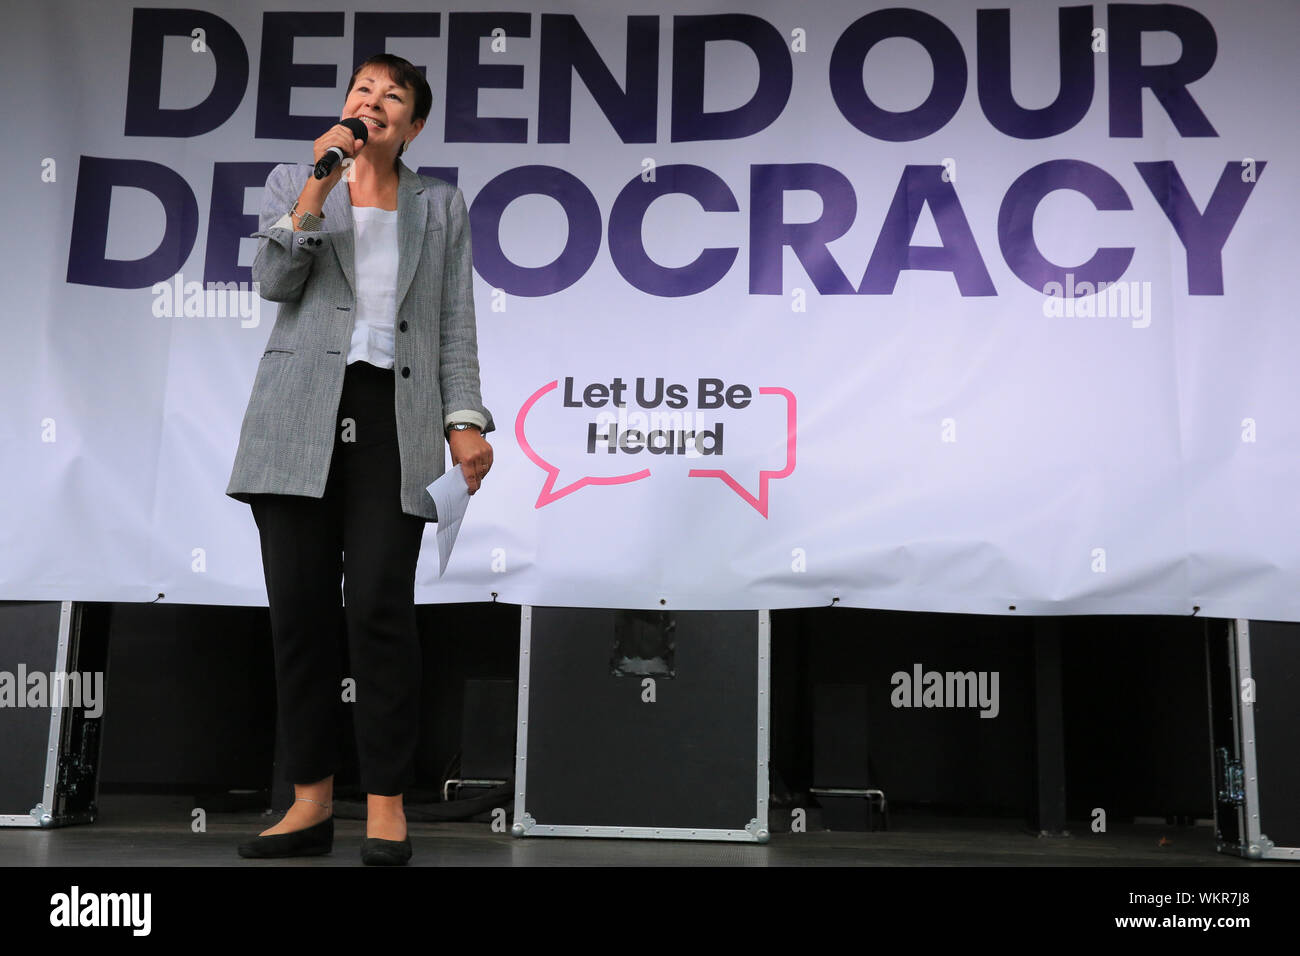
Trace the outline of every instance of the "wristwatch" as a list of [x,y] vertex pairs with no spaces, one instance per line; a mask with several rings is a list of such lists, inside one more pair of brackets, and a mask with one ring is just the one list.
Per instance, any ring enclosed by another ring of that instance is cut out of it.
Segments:
[[463,431],[471,428],[478,429],[478,425],[472,423],[460,422],[456,422],[448,425],[446,431],[448,434],[453,431]]
[[323,224],[324,215],[318,216],[309,212],[300,214],[297,213],[297,201],[289,214],[292,221],[295,217],[298,221],[298,227],[299,231],[320,231]]

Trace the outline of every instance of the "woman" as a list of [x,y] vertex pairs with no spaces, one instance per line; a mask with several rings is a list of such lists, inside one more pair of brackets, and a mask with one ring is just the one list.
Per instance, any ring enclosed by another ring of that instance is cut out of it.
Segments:
[[[329,853],[333,842],[332,804],[339,708],[353,706],[361,783],[367,794],[367,827],[361,855],[365,864],[402,865],[412,856],[401,797],[413,780],[419,702],[420,654],[414,607],[415,569],[425,522],[437,516],[426,487],[445,470],[444,435],[473,495],[492,465],[492,449],[482,436],[495,427],[480,397],[468,219],[461,191],[441,180],[415,175],[399,158],[424,127],[433,101],[427,81],[408,61],[385,53],[361,63],[350,80],[341,119],[358,118],[369,128],[364,142],[337,124],[314,142],[312,164],[278,166],[267,179],[253,277],[263,297],[282,303],[252,390],[227,494],[250,504],[258,527],[272,621],[280,726],[295,801],[282,820],[239,848],[241,856],[276,857]],[[318,181],[312,168],[333,146],[352,159]],[[350,670],[342,665],[345,632]]]

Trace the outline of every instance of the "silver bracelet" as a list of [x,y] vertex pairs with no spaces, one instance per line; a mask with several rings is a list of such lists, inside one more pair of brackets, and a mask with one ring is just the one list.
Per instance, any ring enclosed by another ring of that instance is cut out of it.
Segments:
[[320,216],[310,213],[297,214],[298,203],[296,201],[289,214],[292,221],[295,217],[297,218],[299,231],[320,231],[323,223],[324,216],[323,211]]

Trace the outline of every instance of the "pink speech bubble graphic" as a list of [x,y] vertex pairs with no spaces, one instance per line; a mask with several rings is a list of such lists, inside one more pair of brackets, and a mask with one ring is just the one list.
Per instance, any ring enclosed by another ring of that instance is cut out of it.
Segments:
[[786,466],[781,471],[763,470],[759,471],[759,493],[757,497],[751,494],[725,469],[693,469],[688,472],[688,477],[714,477],[722,480],[764,517],[768,518],[769,484],[772,479],[784,478],[794,471],[796,459],[796,398],[791,390],[781,387],[760,387],[759,393],[783,395],[787,402]]
[[538,389],[522,406],[515,420],[515,436],[524,453],[540,468],[546,472],[547,476],[535,505],[536,510],[588,485],[610,485],[631,482],[650,476],[650,470],[646,468],[634,473],[608,477],[586,476],[555,492],[554,488],[560,469],[542,458],[531,446],[526,437],[524,428],[527,415],[535,403],[544,395],[558,387],[558,379]]

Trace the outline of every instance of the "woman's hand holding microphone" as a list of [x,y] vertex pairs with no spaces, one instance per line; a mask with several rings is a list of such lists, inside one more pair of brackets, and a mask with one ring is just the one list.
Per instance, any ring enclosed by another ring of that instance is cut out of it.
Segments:
[[[319,168],[321,162],[333,147],[344,156],[354,160],[365,146],[366,128],[360,120],[348,119],[347,124],[356,124],[356,128],[350,128],[342,122],[333,126],[313,143],[313,163]],[[300,228],[300,215],[309,214],[317,218],[322,218],[324,202],[333,187],[340,181],[345,164],[339,161],[324,178],[309,177],[298,199],[296,206],[296,214],[292,216],[295,230]]]

